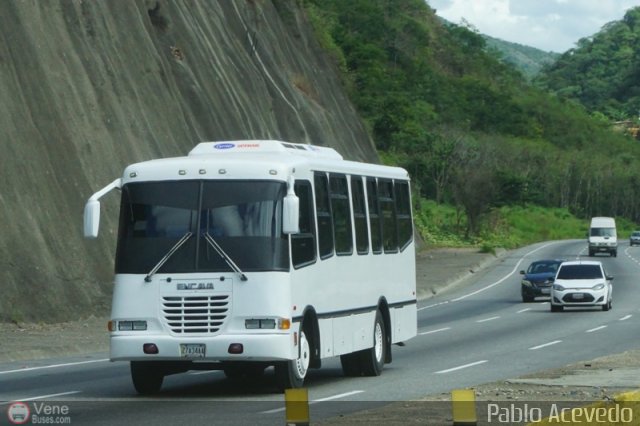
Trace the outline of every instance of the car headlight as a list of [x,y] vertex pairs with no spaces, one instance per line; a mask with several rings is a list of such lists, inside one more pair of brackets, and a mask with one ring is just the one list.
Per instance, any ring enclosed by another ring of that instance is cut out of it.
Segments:
[[525,286],[530,287],[532,286],[531,282],[527,280],[523,280],[522,279],[521,284]]
[[599,283],[592,287],[592,290],[601,290],[605,288],[605,285],[603,283]]
[[562,285],[556,284],[554,284],[553,287],[554,290],[559,291],[564,291],[565,289]]

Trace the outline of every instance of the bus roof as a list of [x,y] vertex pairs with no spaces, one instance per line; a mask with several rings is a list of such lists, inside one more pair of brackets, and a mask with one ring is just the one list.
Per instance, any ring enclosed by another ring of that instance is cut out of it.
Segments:
[[273,140],[239,140],[237,141],[203,142],[194,147],[187,156],[157,159],[129,165],[124,171],[123,184],[134,181],[148,181],[214,178],[227,179],[268,179],[285,180],[292,174],[300,175],[306,172],[321,171],[409,180],[408,172],[402,168],[345,160],[335,149],[305,144],[298,144]]
[[200,143],[189,152],[188,156],[205,155],[220,155],[246,153],[269,153],[298,155],[319,158],[342,160],[343,158],[338,152],[331,148],[305,144],[300,144],[271,140],[244,140],[242,141],[212,142],[204,142]]

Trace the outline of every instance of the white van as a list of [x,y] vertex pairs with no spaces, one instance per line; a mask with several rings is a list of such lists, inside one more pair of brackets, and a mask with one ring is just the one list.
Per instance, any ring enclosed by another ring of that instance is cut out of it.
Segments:
[[615,219],[611,217],[593,217],[591,221],[588,237],[588,246],[589,256],[593,256],[599,252],[604,252],[609,253],[612,257],[617,257],[617,236]]

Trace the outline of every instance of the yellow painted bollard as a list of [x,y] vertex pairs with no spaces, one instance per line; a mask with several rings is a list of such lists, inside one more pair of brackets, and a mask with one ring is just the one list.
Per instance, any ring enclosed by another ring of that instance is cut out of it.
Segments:
[[472,389],[463,389],[461,390],[452,390],[451,394],[453,414],[453,426],[476,426],[477,422],[475,398],[475,391]]
[[308,392],[306,388],[299,389],[285,389],[286,425],[307,426],[309,425],[309,413]]

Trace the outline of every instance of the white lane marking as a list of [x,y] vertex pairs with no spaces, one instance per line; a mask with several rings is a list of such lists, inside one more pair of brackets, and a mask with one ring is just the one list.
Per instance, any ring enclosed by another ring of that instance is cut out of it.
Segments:
[[603,329],[607,327],[606,325],[603,325],[601,326],[587,330],[586,333],[589,333],[597,331]]
[[105,362],[109,361],[109,359],[97,359],[99,360],[80,361],[78,362],[68,363],[49,365],[34,367],[30,367],[12,370],[0,371],[0,375],[3,374],[7,374],[11,373],[33,371],[43,369],[56,368],[68,366],[73,366],[92,363]]
[[517,314],[521,313],[531,310],[531,308],[526,308],[521,310],[520,310],[515,313],[519,313]]
[[337,399],[356,394],[362,393],[365,391],[361,390],[355,390],[353,391],[348,392],[341,394],[339,394],[315,400],[314,400],[310,403],[322,402]]
[[26,398],[21,398],[15,399],[11,401],[5,402],[0,402],[0,406],[8,404],[12,402],[18,401],[22,402],[27,401],[31,401],[36,400],[56,397],[80,393],[82,391],[71,391],[67,392],[64,392],[60,393],[52,394],[37,396]]
[[488,360],[482,360],[480,361],[479,361],[463,365],[444,370],[441,370],[434,373],[435,374],[442,374],[451,372],[463,369],[482,364],[488,362]]
[[209,370],[205,371],[194,371],[187,373],[190,375],[196,375],[211,374],[219,372],[219,370]]
[[521,259],[517,263],[514,267],[512,271],[499,280],[487,286],[476,291],[462,296],[455,299],[448,300],[425,306],[417,309],[419,311],[443,305],[452,302],[456,302],[464,299],[468,297],[479,293],[499,284],[508,278],[515,273],[519,266],[526,257],[542,249],[551,245],[559,243],[559,241],[555,241],[543,245],[523,255]]
[[529,348],[529,350],[535,350],[550,346],[556,344],[560,343],[563,341],[561,340],[558,340],[554,341]]
[[632,317],[632,315],[627,315],[619,319],[619,321],[624,321]]
[[476,323],[481,323],[490,321],[501,318],[499,317],[501,316],[496,316],[492,317],[480,320],[477,320]]
[[491,284],[479,289],[475,291],[451,300],[452,302],[456,302],[477,294],[487,290],[503,282],[509,278],[518,270],[519,266],[524,260],[528,256],[542,249],[554,244],[556,244],[559,242],[550,242],[530,251],[521,257],[521,259],[517,262],[512,271],[497,281]]
[[416,309],[419,311],[425,309],[432,308],[437,306],[444,305],[450,303],[450,301],[448,300],[426,306]]
[[442,328],[434,330],[423,332],[419,333],[419,335],[424,335],[436,333],[452,329],[449,327],[444,327],[446,328]]
[[[315,400],[309,401],[309,405],[319,402],[322,402],[331,400],[338,399],[357,394],[365,392],[362,390],[356,390],[352,391],[327,397]],[[286,407],[283,407],[275,409],[259,412],[262,414],[270,414],[285,411]]]

